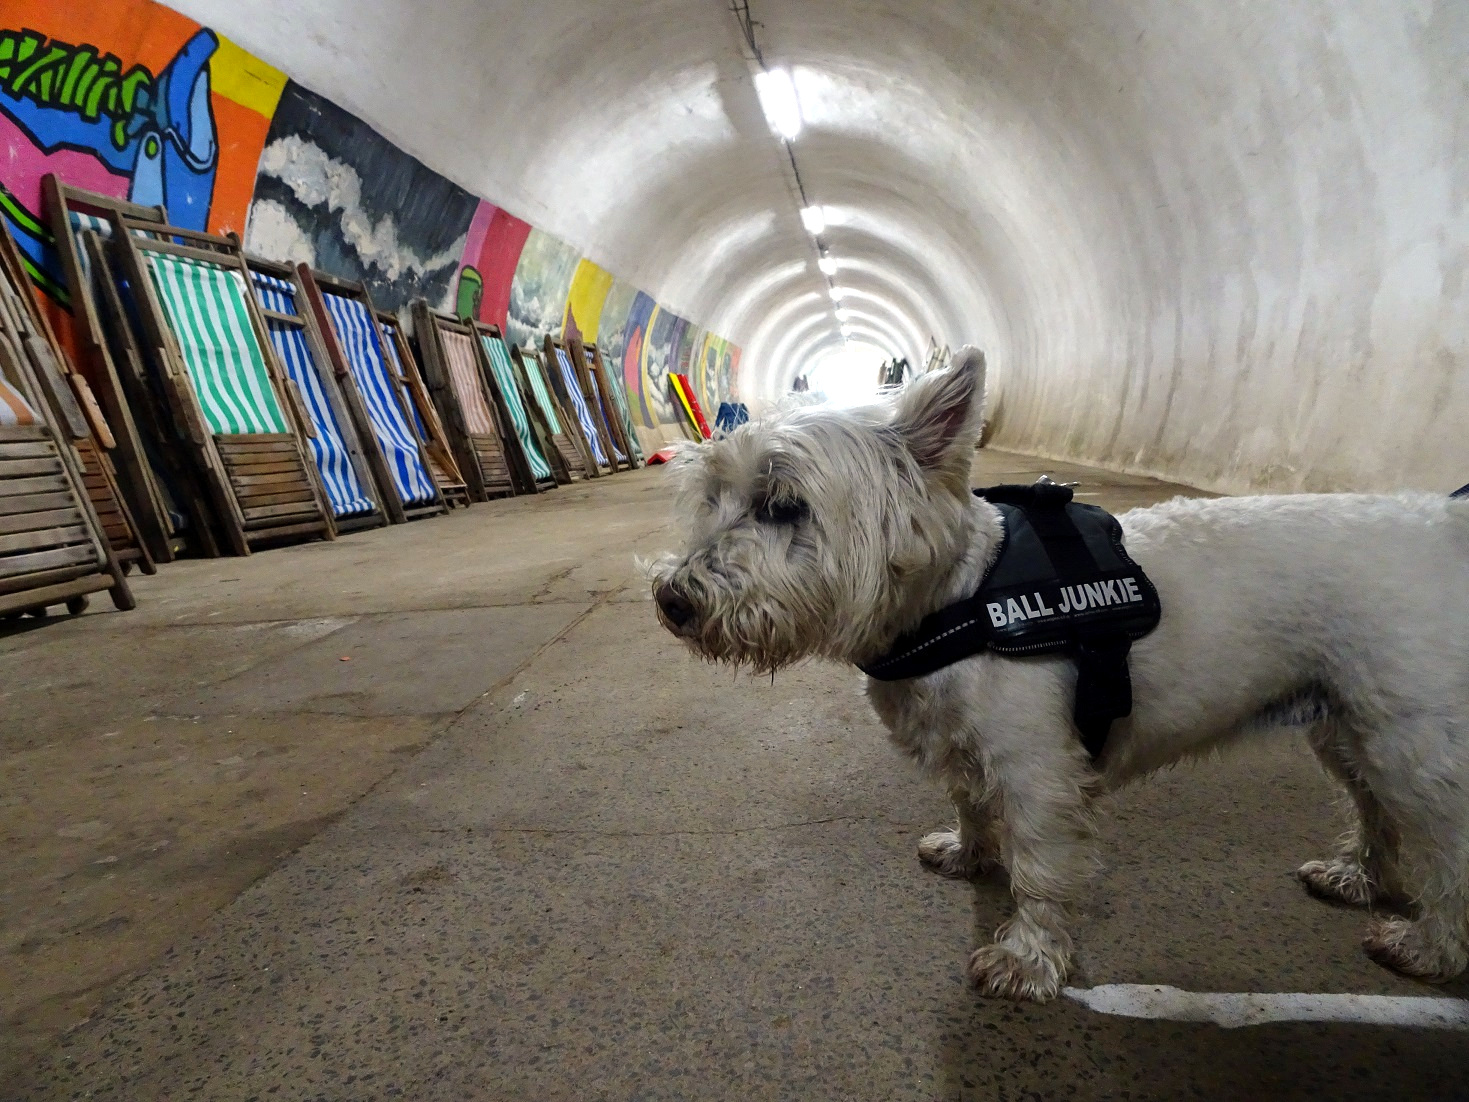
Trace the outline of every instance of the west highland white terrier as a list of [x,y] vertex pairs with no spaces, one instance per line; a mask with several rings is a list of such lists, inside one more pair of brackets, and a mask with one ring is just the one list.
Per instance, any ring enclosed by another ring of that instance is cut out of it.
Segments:
[[[1006,657],[988,650],[909,681],[867,681],[868,696],[895,743],[948,788],[959,824],[921,839],[920,860],[945,875],[970,879],[998,861],[1008,872],[1017,912],[968,960],[967,974],[985,994],[1044,1001],[1057,995],[1073,954],[1068,915],[1096,865],[1093,806],[1097,796],[1144,774],[1252,735],[1300,730],[1356,808],[1356,825],[1333,857],[1301,866],[1297,875],[1314,895],[1354,905],[1406,899],[1408,916],[1375,916],[1363,946],[1374,961],[1435,982],[1458,975],[1469,961],[1469,503],[1426,494],[1331,494],[1176,500],[1120,516],[1127,550],[1152,579],[1162,603],[1161,623],[1131,649],[1132,712],[1113,724],[1100,757],[1091,760],[1072,717],[1077,668],[1067,656]],[[891,404],[851,410],[801,409],[761,418],[681,457],[681,516],[687,523],[685,549],[649,566],[660,620],[704,658],[770,672],[809,656],[868,665],[929,614],[973,594],[995,557],[1004,528],[996,506],[970,493],[970,467],[983,414],[984,357],[966,348],[950,370],[920,378]]]

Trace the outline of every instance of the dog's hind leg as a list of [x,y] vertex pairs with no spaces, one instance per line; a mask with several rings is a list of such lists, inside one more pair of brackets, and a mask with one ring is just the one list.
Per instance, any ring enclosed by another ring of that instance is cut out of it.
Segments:
[[1068,974],[1072,950],[1069,907],[1095,867],[1093,822],[1089,806],[1090,775],[1085,765],[1071,757],[1045,754],[1026,769],[999,775],[1001,859],[1008,870],[1017,913],[997,930],[995,943],[973,951],[966,972],[983,994],[1044,1002],[1056,996]]
[[1331,859],[1306,862],[1295,874],[1312,895],[1325,900],[1355,906],[1367,906],[1393,897],[1398,891],[1396,867],[1400,842],[1397,828],[1380,802],[1372,792],[1344,744],[1343,733],[1336,722],[1328,721],[1311,730],[1309,741],[1326,771],[1344,786],[1354,808],[1354,823],[1341,839],[1337,855]]
[[918,845],[919,858],[925,866],[942,875],[956,879],[972,879],[990,870],[998,861],[997,821],[987,802],[981,797],[973,795],[970,788],[961,785],[951,788],[950,795],[957,812],[958,824],[955,829],[936,831],[922,838]]

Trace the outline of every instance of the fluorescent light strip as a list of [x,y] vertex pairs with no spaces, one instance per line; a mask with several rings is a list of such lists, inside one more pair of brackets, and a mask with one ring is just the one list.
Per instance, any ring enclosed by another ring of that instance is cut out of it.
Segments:
[[758,98],[770,129],[778,136],[788,141],[796,139],[802,128],[803,120],[798,96],[789,72],[785,69],[761,70],[755,76],[755,86]]

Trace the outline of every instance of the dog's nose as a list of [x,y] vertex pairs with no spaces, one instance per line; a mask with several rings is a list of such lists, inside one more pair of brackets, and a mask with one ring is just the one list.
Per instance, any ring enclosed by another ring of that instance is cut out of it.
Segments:
[[695,614],[694,606],[682,593],[669,583],[663,583],[655,593],[655,599],[666,620],[675,628],[682,628],[692,620]]

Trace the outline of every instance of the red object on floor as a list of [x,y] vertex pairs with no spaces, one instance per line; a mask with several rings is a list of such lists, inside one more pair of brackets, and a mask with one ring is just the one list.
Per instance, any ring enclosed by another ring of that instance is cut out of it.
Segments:
[[671,460],[676,453],[676,449],[672,447],[668,447],[659,450],[650,455],[646,461],[646,465],[652,465],[665,463]]

